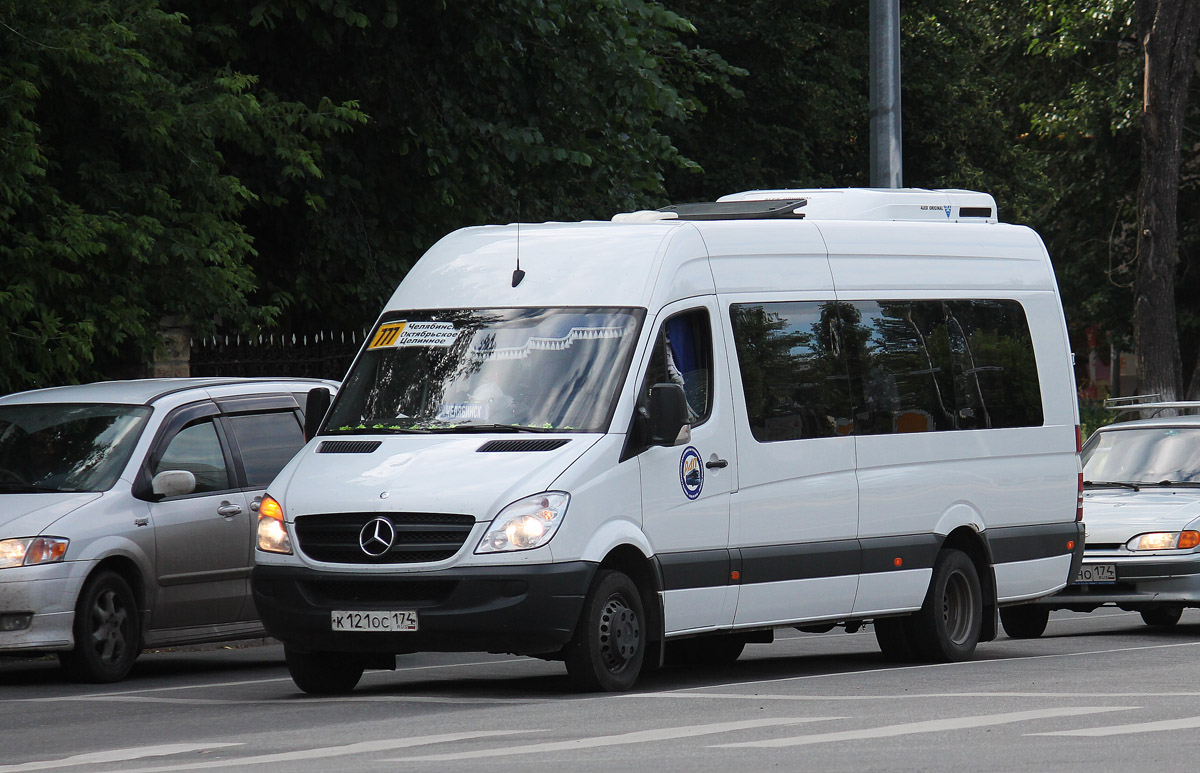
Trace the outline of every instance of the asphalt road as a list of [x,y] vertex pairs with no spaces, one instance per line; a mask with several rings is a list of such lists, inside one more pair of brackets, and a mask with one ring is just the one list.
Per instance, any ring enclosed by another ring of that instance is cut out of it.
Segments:
[[667,670],[644,678],[631,694],[572,694],[562,664],[505,656],[425,654],[401,658],[396,672],[368,672],[353,695],[333,698],[305,697],[290,682],[279,645],[144,654],[127,682],[92,687],[64,682],[53,661],[0,661],[0,772],[241,770],[260,771],[665,771],[809,770],[832,771],[976,770],[1021,771],[1195,770],[1194,731],[1200,727],[1200,687],[1193,678],[1200,655],[1200,610],[1190,610],[1173,630],[1151,630],[1135,614],[1104,610],[1089,615],[1054,613],[1046,635],[1036,640],[999,639],[981,645],[973,662],[941,665],[892,665],[880,659],[870,627],[856,634],[781,633],[773,645],[750,645],[738,663],[718,669]]

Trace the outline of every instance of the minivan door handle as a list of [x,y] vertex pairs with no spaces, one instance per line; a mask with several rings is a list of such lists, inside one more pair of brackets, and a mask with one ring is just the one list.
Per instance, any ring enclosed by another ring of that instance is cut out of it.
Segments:
[[241,514],[242,508],[238,505],[227,502],[223,502],[217,509],[218,514],[224,517],[233,517]]
[[715,460],[711,460],[705,463],[705,467],[709,469],[719,469],[727,467],[729,463],[726,459],[717,459]]

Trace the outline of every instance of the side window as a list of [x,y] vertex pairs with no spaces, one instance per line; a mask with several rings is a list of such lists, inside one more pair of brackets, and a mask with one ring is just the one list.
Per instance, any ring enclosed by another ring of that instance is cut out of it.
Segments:
[[249,488],[265,488],[304,444],[303,432],[293,412],[287,411],[263,414],[247,414],[230,416],[227,420],[236,438]]
[[951,373],[950,344],[943,301],[860,301],[840,304],[846,350],[855,407],[855,434],[882,434],[955,430],[955,397]]
[[211,419],[205,419],[187,426],[172,438],[159,461],[153,469],[152,474],[168,470],[184,470],[192,473],[196,480],[196,493],[214,492],[232,489],[230,476],[215,427]]
[[756,304],[734,304],[730,310],[739,366],[751,432],[757,441],[767,442],[851,434],[853,426],[847,380],[839,346],[837,303],[829,302],[784,302]]
[[1044,421],[1038,376],[1030,331],[1024,311],[1018,302],[1002,300],[947,301],[947,319],[950,336],[954,387],[958,404],[958,429],[1040,426]]
[[655,341],[646,377],[639,395],[639,403],[644,405],[652,386],[659,383],[675,383],[683,387],[687,399],[690,423],[694,426],[702,424],[710,416],[713,382],[711,326],[708,312],[702,308],[671,316],[662,326]]

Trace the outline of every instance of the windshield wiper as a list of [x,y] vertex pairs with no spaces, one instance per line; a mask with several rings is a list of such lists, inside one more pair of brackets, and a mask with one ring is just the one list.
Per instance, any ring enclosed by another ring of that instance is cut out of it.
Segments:
[[525,432],[536,433],[557,432],[561,430],[553,428],[532,427],[521,425],[495,424],[460,424],[460,425],[430,428],[430,432],[449,433],[521,433]]
[[60,489],[53,487],[40,486],[31,484],[11,482],[0,483],[0,492],[13,493],[60,493]]
[[1131,489],[1135,491],[1140,491],[1140,487],[1146,484],[1118,481],[1091,481],[1085,480],[1083,483],[1085,487],[1118,487]]
[[1163,487],[1177,487],[1200,488],[1200,482],[1191,481],[1162,480],[1152,484],[1146,483],[1141,485],[1153,485]]

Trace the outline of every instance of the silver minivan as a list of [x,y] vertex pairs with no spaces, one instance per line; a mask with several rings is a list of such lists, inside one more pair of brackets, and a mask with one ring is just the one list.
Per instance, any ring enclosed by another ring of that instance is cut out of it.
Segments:
[[337,382],[310,379],[191,378],[118,381],[37,390],[0,397],[0,655],[56,652],[67,673],[83,681],[112,682],[125,677],[142,648],[264,636],[249,590],[253,529],[259,502],[268,483],[304,444],[304,408],[310,389],[337,390]]

